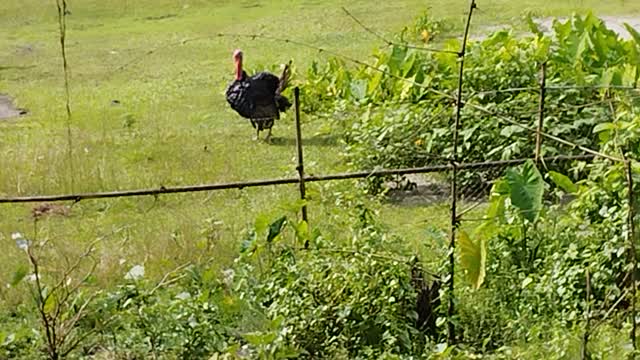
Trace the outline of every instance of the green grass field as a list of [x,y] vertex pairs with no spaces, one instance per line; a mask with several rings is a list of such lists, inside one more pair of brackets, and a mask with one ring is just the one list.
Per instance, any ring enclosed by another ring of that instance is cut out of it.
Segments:
[[[343,5],[372,27],[386,35],[398,32],[426,8],[427,2],[415,0],[374,3],[367,1],[273,1],[99,0],[70,1],[67,38],[71,99],[72,158],[69,162],[62,66],[55,3],[32,0],[5,0],[0,7],[0,92],[12,95],[18,106],[30,109],[27,117],[0,122],[0,195],[9,196],[88,192],[295,176],[295,133],[291,112],[274,126],[274,145],[252,141],[253,131],[250,124],[229,109],[222,94],[233,73],[231,51],[238,47],[244,49],[246,65],[254,69],[294,60],[301,81],[306,67],[314,60],[322,62],[327,58],[316,51],[279,42],[214,37],[218,32],[259,33],[301,41],[365,60],[379,43],[342,13]],[[104,285],[121,276],[131,265],[143,263],[154,276],[185,262],[211,258],[222,266],[232,259],[243,232],[260,215],[272,217],[291,213],[298,195],[296,185],[246,190],[81,202],[72,206],[70,217],[54,217],[38,222],[37,237],[57,245],[61,258],[81,251],[82,245],[100,238],[98,277]],[[521,15],[530,12],[540,16],[566,15],[592,9],[598,14],[640,14],[640,4],[629,1],[539,1],[479,0],[473,31],[480,32],[485,25],[508,24],[521,25]],[[426,253],[432,247],[424,225],[444,226],[449,221],[445,208],[381,206],[384,221]],[[0,285],[8,282],[17,264],[25,259],[10,237],[14,231],[34,236],[34,224],[30,217],[31,205],[0,205]],[[303,127],[307,173],[322,174],[346,169],[338,155],[339,145],[319,120],[306,115]],[[310,185],[310,223],[336,235],[348,225],[347,210],[334,204],[336,191],[350,191],[349,184]],[[464,0],[428,2],[433,14],[461,24],[468,4]],[[9,303],[20,302],[20,296],[1,285],[0,298]]]

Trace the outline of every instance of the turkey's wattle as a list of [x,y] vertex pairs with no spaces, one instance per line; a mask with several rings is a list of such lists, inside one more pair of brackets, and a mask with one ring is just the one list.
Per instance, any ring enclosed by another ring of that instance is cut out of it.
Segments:
[[268,72],[261,72],[249,77],[242,68],[243,54],[241,50],[235,50],[233,56],[235,67],[236,78],[228,87],[226,91],[226,99],[232,108],[241,116],[250,120],[251,124],[256,130],[256,140],[261,130],[269,130],[265,140],[269,141],[274,120],[280,118],[280,112],[285,112],[292,105],[288,99],[282,95],[282,91],[286,88],[288,81],[290,63],[286,65],[280,78]]

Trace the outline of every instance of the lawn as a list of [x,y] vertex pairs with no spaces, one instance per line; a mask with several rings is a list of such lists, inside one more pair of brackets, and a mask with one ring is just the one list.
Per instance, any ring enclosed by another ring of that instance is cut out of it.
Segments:
[[[345,15],[342,6],[376,30],[387,35],[398,32],[427,7],[425,1],[401,0],[374,4],[368,1],[296,1],[249,1],[123,0],[70,2],[67,39],[71,102],[71,162],[69,157],[62,68],[55,3],[32,0],[5,0],[0,7],[0,93],[7,93],[31,113],[27,117],[0,122],[0,196],[88,192],[295,176],[295,132],[291,113],[275,124],[273,145],[252,141],[253,131],[248,122],[229,109],[222,94],[233,73],[231,51],[237,47],[244,49],[246,65],[256,70],[293,60],[298,71],[296,80],[303,81],[305,69],[312,61],[325,62],[326,56],[314,50],[281,42],[217,37],[216,33],[261,33],[323,47],[364,61],[380,43]],[[222,267],[232,259],[246,228],[259,216],[270,218],[295,211],[296,185],[231,191],[80,202],[72,205],[70,215],[39,221],[36,229],[30,215],[31,205],[1,205],[0,219],[0,284],[8,283],[17,264],[26,261],[10,237],[15,231],[52,242],[63,257],[82,251],[82,245],[99,238],[100,261],[97,275],[105,286],[135,264],[144,264],[153,277],[185,262],[212,259]],[[482,32],[483,26],[501,24],[522,25],[521,15],[530,12],[539,16],[557,16],[593,9],[597,14],[640,14],[640,4],[624,1],[538,1],[480,0],[472,31]],[[388,226],[424,251],[432,246],[426,224],[438,228],[447,223],[446,207],[400,207],[389,204],[379,207]],[[339,156],[340,146],[321,121],[306,114],[303,127],[307,173],[322,174],[346,169]],[[310,224],[335,235],[349,225],[348,210],[335,205],[336,192],[350,192],[349,183],[310,186]],[[429,1],[432,14],[462,24],[467,1]],[[1,286],[0,298],[10,304],[20,301],[19,295]]]

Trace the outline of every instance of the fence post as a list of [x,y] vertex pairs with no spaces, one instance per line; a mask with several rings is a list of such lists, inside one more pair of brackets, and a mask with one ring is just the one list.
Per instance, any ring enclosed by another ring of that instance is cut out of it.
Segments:
[[589,266],[587,265],[585,269],[586,287],[586,298],[585,321],[585,330],[583,336],[581,358],[583,360],[587,360],[591,358],[588,351],[588,341],[590,334],[590,327],[591,313],[590,315],[591,308],[590,304],[591,300],[591,286]]
[[[299,87],[295,87],[294,90],[295,121],[296,127],[296,137],[297,157],[298,163],[296,169],[298,172],[299,177],[300,197],[303,202],[306,198],[306,192],[304,175],[303,154],[303,149],[301,132],[300,115]],[[306,204],[303,204],[301,211],[302,211],[302,220],[308,223],[307,209]],[[303,247],[308,248],[309,243],[307,239]]]
[[628,190],[628,207],[627,222],[628,230],[627,234],[630,254],[630,260],[632,265],[631,274],[632,289],[631,290],[631,307],[632,327],[630,336],[633,347],[633,358],[635,359],[637,350],[636,337],[637,324],[636,323],[636,303],[637,285],[636,281],[637,263],[637,258],[635,244],[635,223],[634,225],[635,210],[634,206],[635,202],[633,187],[632,168],[631,161],[625,157],[625,166]]
[[448,342],[450,346],[456,342],[455,333],[455,327],[453,318],[455,314],[454,279],[455,275],[455,258],[456,230],[458,225],[457,204],[458,191],[457,186],[458,158],[457,154],[461,113],[462,103],[463,74],[464,70],[464,62],[466,47],[473,11],[476,7],[475,0],[471,0],[470,3],[468,17],[466,23],[460,52],[458,53],[459,65],[459,74],[457,91],[455,120],[453,132],[453,154],[451,162],[452,169],[451,192],[451,225],[450,234],[449,257],[448,311],[447,315],[448,319]]
[[540,155],[542,140],[542,131],[544,119],[545,100],[546,88],[546,62],[541,63],[540,80],[539,103],[538,121],[536,132],[535,163],[539,164],[540,159]]

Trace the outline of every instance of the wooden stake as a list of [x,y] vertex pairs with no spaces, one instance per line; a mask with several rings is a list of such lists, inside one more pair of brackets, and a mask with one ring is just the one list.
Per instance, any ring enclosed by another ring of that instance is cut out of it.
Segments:
[[546,63],[542,63],[541,67],[539,104],[538,120],[536,132],[535,162],[538,164],[540,160],[540,156],[542,140],[542,131],[544,120],[545,99],[546,89]]
[[462,103],[462,95],[464,64],[465,52],[473,11],[476,7],[475,0],[471,0],[462,43],[461,49],[458,54],[459,62],[459,73],[456,103],[456,112],[453,133],[453,157],[451,162],[452,168],[451,193],[451,229],[450,234],[449,257],[448,302],[448,341],[449,345],[455,344],[456,340],[455,333],[454,317],[455,313],[454,280],[455,274],[455,259],[456,231],[458,224],[458,219],[456,211],[458,194],[457,183],[458,159],[457,153]]
[[[304,172],[303,149],[301,132],[300,115],[299,88],[295,86],[294,91],[295,120],[296,126],[296,139],[297,155],[298,163],[296,169],[298,171],[299,177],[300,198],[304,201],[306,197],[305,177]],[[308,220],[307,209],[306,204],[303,204],[301,211],[302,211],[302,218],[308,225]],[[309,244],[307,239],[304,245],[307,249]]]
[[587,360],[591,358],[588,351],[588,341],[590,334],[590,322],[591,318],[590,314],[591,308],[590,304],[591,302],[591,287],[589,267],[587,266],[585,270],[586,286],[586,298],[585,321],[585,331],[583,336],[581,358],[583,360]]
[[630,256],[630,260],[632,265],[631,274],[632,289],[631,290],[631,309],[632,327],[630,336],[634,350],[633,359],[637,351],[636,336],[637,325],[636,320],[636,300],[637,291],[636,274],[638,266],[637,265],[637,257],[635,245],[635,226],[634,222],[635,214],[635,201],[634,197],[631,161],[625,158],[626,172],[628,191],[628,206],[629,206],[627,219],[628,227],[628,240]]

